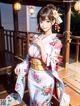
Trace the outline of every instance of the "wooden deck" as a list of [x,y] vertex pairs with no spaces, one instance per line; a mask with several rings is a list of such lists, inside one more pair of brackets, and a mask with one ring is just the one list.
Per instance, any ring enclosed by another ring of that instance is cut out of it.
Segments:
[[64,69],[61,70],[60,68],[59,74],[60,76],[63,80],[65,84],[65,92],[69,94],[71,99],[70,104],[72,106],[80,106],[80,63],[71,63],[73,64],[69,64],[67,69],[66,70]]
[[[66,69],[68,70],[66,70],[62,68],[60,68],[59,74],[60,76],[63,80],[65,84],[65,92],[69,94],[71,99],[70,104],[70,106],[80,106],[80,63],[75,64],[77,63],[75,63],[71,63],[73,64],[69,64],[68,68]],[[4,85],[3,83],[3,86],[1,82],[0,84],[0,99],[4,99],[8,94],[8,90],[7,89]],[[21,106],[29,106],[29,93],[26,91],[28,90],[26,90],[23,101],[21,104]]]

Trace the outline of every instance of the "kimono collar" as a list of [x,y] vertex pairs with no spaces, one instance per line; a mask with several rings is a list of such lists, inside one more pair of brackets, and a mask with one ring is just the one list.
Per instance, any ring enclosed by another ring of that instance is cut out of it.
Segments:
[[52,39],[56,38],[56,35],[58,34],[54,33],[52,34],[47,36],[43,35],[42,36],[43,41],[45,39]]

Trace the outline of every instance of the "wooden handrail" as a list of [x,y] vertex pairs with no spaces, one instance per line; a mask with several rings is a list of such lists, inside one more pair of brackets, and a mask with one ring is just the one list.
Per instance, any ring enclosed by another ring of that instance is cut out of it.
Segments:
[[[5,40],[4,38],[5,42],[5,51],[9,52],[16,55],[15,51],[17,51],[17,56],[22,57],[20,58],[24,58],[26,54],[27,53],[28,53],[29,42],[30,43],[32,37],[36,34],[40,35],[39,34],[41,33],[31,32],[27,32],[19,31],[17,32],[17,36],[16,40],[17,38],[17,43],[16,44],[17,50],[14,49],[16,49],[15,46],[15,42],[14,44],[15,40],[14,42],[15,38],[16,37],[14,37],[16,33],[14,32],[16,31],[10,30],[5,30],[4,28],[4,36]],[[63,34],[58,34],[58,36],[61,40],[62,39],[64,38],[65,37],[61,35]]]
[[14,49],[16,49],[15,46],[15,42],[14,44],[15,40],[15,37],[14,37],[16,33],[14,32],[16,31],[10,30],[5,30],[5,28],[3,32],[4,32],[3,36],[4,34],[5,47],[5,51],[9,52],[13,54],[15,54],[15,51],[17,51],[17,56],[22,57],[20,58],[24,58],[25,54],[26,55],[28,48],[28,46],[30,41],[30,37],[35,34],[39,34],[38,33],[34,32],[27,32],[19,31],[17,32],[17,36],[16,40],[17,38],[17,43],[16,44],[17,50]]
[[72,41],[71,44],[76,44],[76,54],[75,61],[78,62],[79,58],[79,52],[80,40],[80,36],[71,36]]
[[[15,52],[14,48],[15,50],[14,46],[15,48],[14,43],[14,41],[15,31],[9,30],[4,30],[4,36],[5,40],[4,38],[5,44],[5,51],[9,52],[13,54],[16,54],[13,52]],[[26,44],[27,32],[18,31],[17,34],[18,34],[17,37],[17,41],[16,46],[18,47],[17,52],[18,54],[17,55],[23,58],[25,53],[23,52],[27,51],[24,49],[27,49]]]
[[[28,32],[18,31],[17,40],[17,44],[16,44],[18,47],[18,51],[17,49],[18,53],[17,56],[22,57],[20,58],[24,58],[24,55],[26,55],[28,48],[30,40],[31,37],[36,34],[40,34],[39,33],[33,32]],[[9,30],[4,30],[5,44],[6,42],[5,46],[5,50],[14,54],[15,50],[14,49],[14,35],[15,31]],[[79,54],[79,49],[80,41],[80,37],[78,36],[71,36],[72,42],[71,40],[71,44],[75,44],[76,46],[76,58],[75,56],[76,60],[75,58],[76,62],[78,62]],[[60,38],[60,39],[64,39],[64,35],[63,37],[61,34],[57,36],[61,37]]]

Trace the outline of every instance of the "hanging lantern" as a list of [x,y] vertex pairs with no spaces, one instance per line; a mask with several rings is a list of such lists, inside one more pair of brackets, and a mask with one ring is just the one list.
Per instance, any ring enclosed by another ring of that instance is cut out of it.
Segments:
[[19,11],[20,11],[22,7],[20,2],[16,2],[15,4],[14,2],[14,10]]
[[28,10],[29,14],[33,15],[34,13],[34,11],[35,7],[33,6],[28,6]]
[[79,12],[77,13],[80,13],[80,1],[77,1],[74,6],[74,9]]

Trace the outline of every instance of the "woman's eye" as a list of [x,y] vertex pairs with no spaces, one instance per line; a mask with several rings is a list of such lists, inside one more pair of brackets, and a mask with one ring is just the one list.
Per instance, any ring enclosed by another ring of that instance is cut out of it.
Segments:
[[47,20],[48,23],[51,21]]

